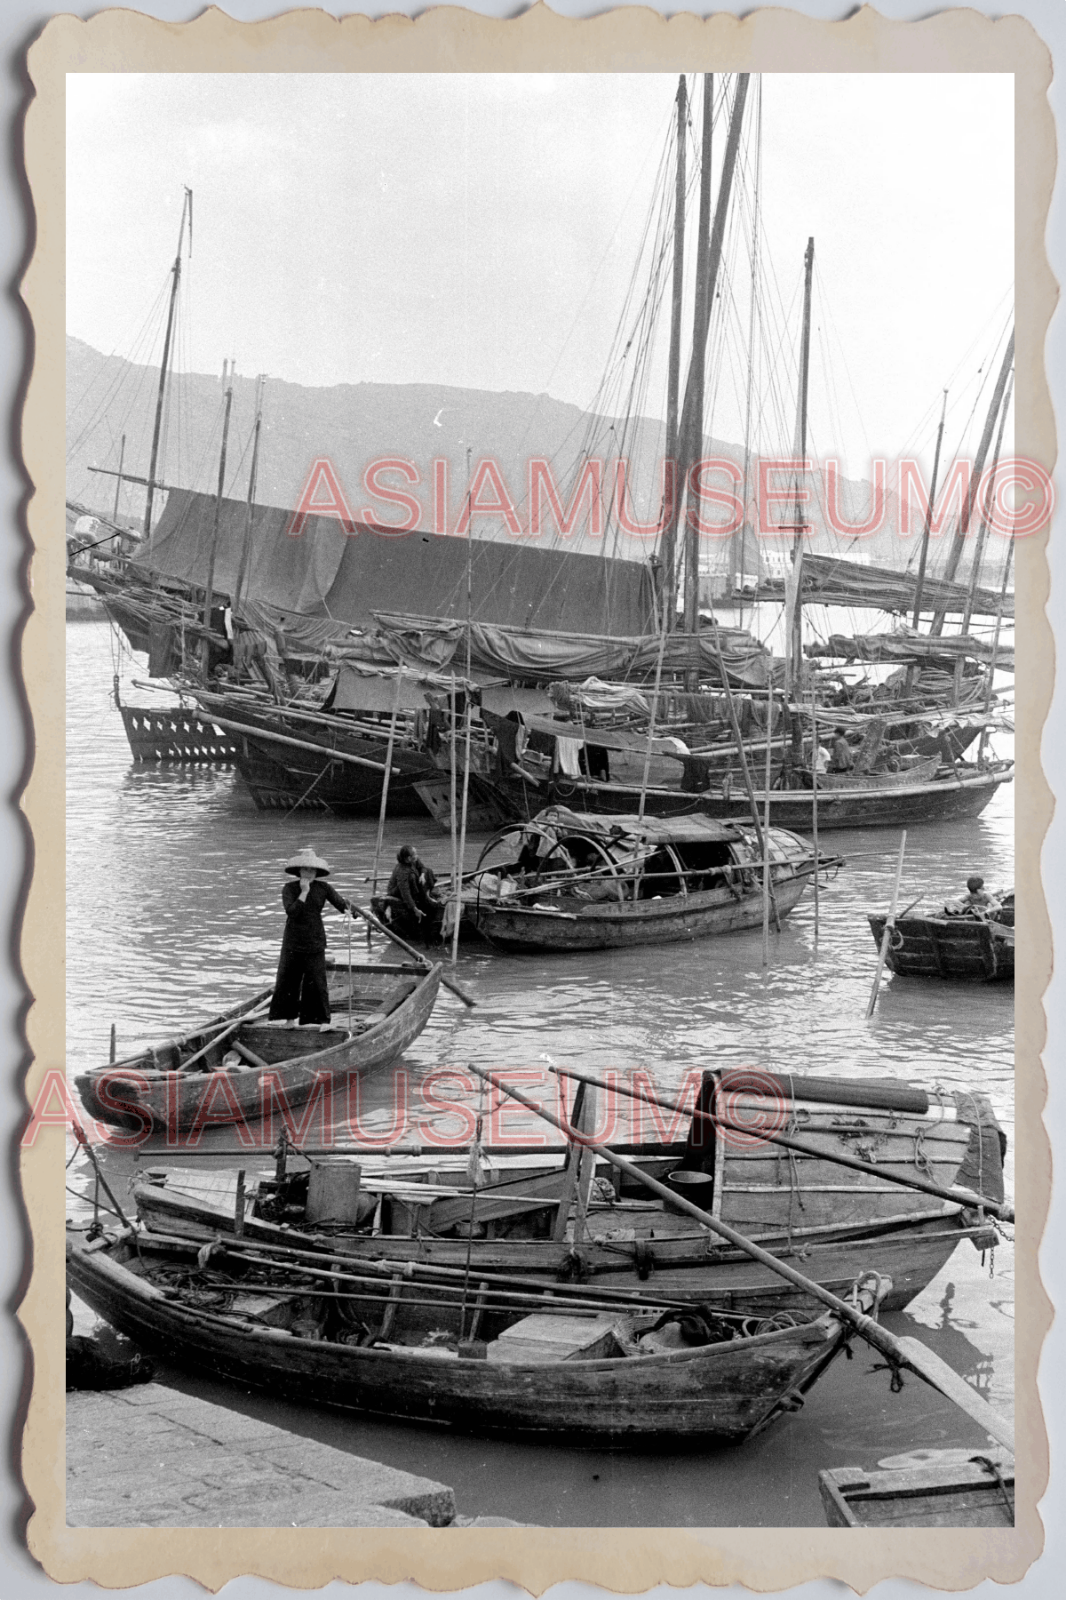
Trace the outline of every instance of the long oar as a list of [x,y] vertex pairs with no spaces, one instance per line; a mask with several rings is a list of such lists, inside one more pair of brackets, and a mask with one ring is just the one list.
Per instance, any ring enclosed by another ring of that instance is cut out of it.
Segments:
[[330,746],[281,734],[269,729],[241,723],[210,713],[209,720],[225,730],[296,748],[310,751],[331,761],[337,761],[383,773],[387,770],[383,763],[334,748]]
[[[480,1268],[490,1280],[491,1294],[529,1291],[539,1299],[560,1307],[595,1303],[604,1308],[655,1308],[691,1310],[692,1302],[662,1294],[585,1286]],[[460,1294],[463,1268],[451,1268],[423,1262],[349,1258],[361,1271],[360,1276],[335,1268],[326,1269],[323,1274],[339,1281],[380,1281],[402,1276],[415,1283],[427,1282]],[[292,1271],[310,1271],[320,1266],[328,1251],[315,1252],[243,1238],[237,1243],[221,1238],[211,1240],[212,1246],[234,1259]],[[145,1241],[190,1247],[198,1242],[186,1235],[167,1234],[140,1223],[140,1232]]]
[[1000,1442],[1014,1449],[1013,1426],[978,1395],[937,1355],[915,1338],[898,1339],[870,1317],[759,1246],[720,1219],[712,1216],[646,1173],[638,1165],[574,1129],[511,1086],[480,1068],[468,1063],[468,1070],[501,1090],[574,1141],[592,1151],[695,1220],[824,1305],[889,1360],[890,1365],[908,1367],[961,1408]]
[[878,954],[877,963],[866,1014],[867,1020],[873,1015],[877,1002],[881,976],[893,929],[895,925],[907,833],[904,829],[901,834],[895,879],[893,889],[890,912],[886,921]]
[[[432,970],[434,964],[423,954],[404,940],[385,924],[369,912],[352,902],[351,906],[352,912],[363,918],[366,922],[418,962],[426,970]],[[441,971],[441,983],[467,1006],[473,1008],[478,1003],[460,985]]]
[[689,1114],[733,1132],[741,1133],[756,1141],[772,1143],[816,1159],[825,1161],[958,1204],[981,1207],[991,1215],[1009,1223],[1015,1221],[1014,1208],[967,1189],[952,1189],[921,1178],[899,1175],[857,1158],[826,1151],[776,1131],[749,1128],[712,1113],[684,1107],[636,1086],[619,1083],[615,1084],[548,1063],[549,1072],[658,1106],[680,1116]]

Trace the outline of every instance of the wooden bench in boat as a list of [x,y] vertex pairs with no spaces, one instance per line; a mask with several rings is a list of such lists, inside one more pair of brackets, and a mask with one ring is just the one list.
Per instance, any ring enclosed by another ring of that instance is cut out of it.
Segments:
[[616,1311],[578,1315],[532,1314],[515,1323],[487,1346],[487,1360],[497,1363],[544,1363],[575,1360],[591,1360],[617,1353],[618,1347],[615,1331],[620,1319]]

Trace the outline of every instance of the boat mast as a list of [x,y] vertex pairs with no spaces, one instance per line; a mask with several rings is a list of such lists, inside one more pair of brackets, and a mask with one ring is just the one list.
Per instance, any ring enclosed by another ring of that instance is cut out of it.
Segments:
[[[761,176],[762,86],[760,78],[757,99],[755,173],[754,177],[748,344],[748,361],[745,415],[745,447],[741,526],[739,530],[739,553],[736,534],[730,542],[730,599],[738,598],[738,626],[743,624],[743,591],[745,548],[750,526],[747,520],[751,456],[751,420],[754,362],[754,346],[756,291],[758,263],[760,183]],[[758,561],[754,577],[758,578]]]
[[1008,382],[1000,412],[999,426],[991,470],[991,478],[982,509],[982,518],[974,554],[964,613],[960,629],[962,636],[967,633],[972,617],[978,580],[983,562],[991,509],[994,502],[995,486],[1004,434],[1013,388],[1013,377]]
[[262,397],[266,374],[258,374],[256,380],[255,417],[253,432],[253,445],[247,495],[246,522],[240,562],[233,600],[234,611],[239,609],[245,580],[250,549],[254,502],[257,482],[258,457],[262,417]]
[[[212,538],[207,575],[203,619],[204,636],[202,642],[201,665],[203,682],[207,684],[209,663],[211,614],[214,597],[214,577],[217,553],[223,495],[228,436],[233,390],[232,386],[233,372],[231,368],[225,395],[225,404],[217,491]],[[225,382],[228,363],[224,363],[223,381]]]
[[683,74],[679,79],[677,95],[677,159],[676,164],[672,291],[666,426],[666,466],[668,493],[667,519],[662,542],[662,566],[660,596],[660,626],[663,633],[674,627],[676,620],[676,517],[674,513],[681,491],[678,454],[678,415],[680,376],[680,352],[685,230],[686,184],[686,149],[688,102],[686,78]]
[[115,491],[113,514],[113,521],[117,523],[120,495],[123,479],[124,460],[126,440],[126,435],[124,432],[121,437],[120,454],[120,459]]
[[[954,580],[968,533],[977,491],[1014,357],[1014,333],[1012,329],[990,404],[971,478],[970,486],[953,540],[943,580],[948,584]],[[931,637],[938,637],[942,634],[946,613],[945,609],[938,609],[934,615],[930,631]]]
[[181,272],[181,259],[186,213],[189,217],[190,257],[192,244],[192,190],[185,185],[177,251],[172,270],[172,281],[157,397],[148,477],[144,527],[143,531],[147,541],[147,556],[152,554],[152,513],[164,400],[177,298]]
[[915,600],[911,627],[917,631],[923,595],[932,518],[937,486],[940,457],[946,417],[946,403],[948,391],[945,387],[943,393],[942,412],[937,435],[930,492],[921,544],[919,566],[916,583]]
[[[794,534],[792,550],[793,582],[786,654],[786,696],[800,694],[802,674],[802,586],[803,540],[807,525],[803,522],[799,490],[799,473],[803,468],[797,467]],[[808,240],[805,262],[804,298],[796,440],[796,462],[803,462],[806,456],[810,335],[814,241],[813,237]]]
[[[707,308],[706,319],[695,323],[695,330],[702,328],[702,338],[694,332],[694,346],[686,386],[679,428],[680,460],[678,483],[670,518],[671,536],[676,540],[682,499],[686,496],[688,475],[702,448],[702,402],[705,343],[710,322],[709,309],[714,303],[716,279],[720,261],[750,74],[740,73],[737,79],[727,143],[709,248],[704,255],[705,269],[697,281],[697,309],[701,304]],[[710,167],[709,154],[710,88],[708,84],[705,117],[706,179],[709,203]],[[692,525],[692,544],[698,556],[698,530]],[[698,575],[692,586],[693,608],[698,600]],[[676,596],[669,596],[668,602],[676,611]]]
[[[704,74],[704,93],[693,336],[689,383],[692,405],[689,411],[685,458],[686,476],[702,452],[706,349],[715,284],[708,274],[711,246],[711,197],[713,106],[713,74]],[[694,638],[698,628],[698,577],[699,533],[689,507],[686,519],[685,550],[684,629]],[[686,673],[687,686],[694,690],[698,681],[698,663]]]

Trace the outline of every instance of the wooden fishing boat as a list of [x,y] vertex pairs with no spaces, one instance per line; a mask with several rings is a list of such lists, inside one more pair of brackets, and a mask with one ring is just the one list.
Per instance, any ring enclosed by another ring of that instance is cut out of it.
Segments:
[[[755,801],[762,815],[768,800],[771,825],[807,833],[812,832],[816,802],[819,829],[910,826],[925,821],[950,821],[979,815],[991,801],[1000,786],[1013,780],[1013,763],[1001,762],[968,769],[960,764],[956,773],[942,771],[931,780],[914,783],[900,781],[902,774],[880,774],[877,784],[861,783],[823,788],[820,777],[817,798],[811,788],[755,790]],[[668,819],[699,814],[725,820],[749,820],[751,806],[740,782],[735,782],[694,795],[679,788],[648,787],[645,798],[646,814]],[[609,814],[632,811],[637,792],[590,780],[555,781],[552,791],[554,798],[574,810]]]
[[[760,840],[754,829],[697,816],[668,822],[634,815],[602,820],[555,807],[540,812],[529,824],[504,829],[484,847],[464,898],[464,916],[491,943],[502,948],[569,951],[669,942],[754,928],[762,923],[764,911]],[[772,897],[779,918],[794,909],[814,871],[842,865],[840,856],[816,858],[809,843],[786,831],[772,828],[768,840]],[[531,856],[535,845],[538,857],[532,871],[522,871],[523,854]]]
[[477,1340],[464,1339],[467,1305],[411,1274],[393,1279],[318,1270],[223,1243],[206,1255],[196,1244],[133,1229],[93,1240],[68,1232],[67,1271],[71,1288],[114,1327],[148,1350],[201,1374],[328,1407],[482,1432],[548,1436],[586,1436],[618,1442],[664,1436],[741,1442],[796,1405],[846,1342],[846,1333],[836,1315],[766,1328],[745,1319],[717,1315],[692,1331],[709,1343],[689,1343],[685,1321],[663,1321],[663,1309],[584,1300],[565,1308],[538,1295],[480,1306]]
[[267,1021],[266,1012],[272,990],[266,990],[186,1034],[78,1076],[74,1081],[88,1114],[97,1120],[142,1132],[167,1130],[168,1140],[183,1132],[194,1133],[208,1124],[254,1121],[270,1115],[276,1103],[286,1108],[301,1105],[327,1081],[340,1077],[350,1080],[394,1061],[423,1030],[433,1009],[441,979],[441,966],[387,965],[328,965],[333,1022],[316,1026]]
[[820,1472],[819,1487],[829,1527],[894,1528],[990,1528],[1014,1526],[1014,1455],[999,1446],[991,1446],[981,1452],[964,1449],[924,1450],[880,1462],[878,1470],[867,1472],[854,1466]]
[[[989,914],[961,913],[926,916],[909,915],[893,920],[885,959],[891,971],[901,975],[983,982],[1014,981],[1015,937],[1012,894],[1009,910],[992,910]],[[870,913],[867,918],[876,944],[880,949],[888,919],[885,915]]]
[[[467,1150],[404,1157],[331,1154],[284,1162],[270,1173],[214,1174],[153,1170],[132,1190],[139,1212],[154,1228],[203,1240],[240,1229],[250,1238],[371,1261],[418,1262],[469,1270],[479,1278],[510,1272],[553,1282],[577,1278],[600,1287],[637,1287],[716,1307],[775,1312],[813,1309],[813,1300],[627,1180],[614,1181],[603,1163],[577,1161],[573,1151],[512,1150],[487,1155],[488,1173],[473,1191]],[[760,1073],[706,1073],[697,1109],[678,1124],[688,1136],[613,1146],[657,1179],[669,1177],[678,1193],[701,1192],[700,1206],[782,1257],[800,1260],[808,1277],[840,1293],[863,1271],[878,1270],[893,1279],[887,1307],[903,1306],[927,1285],[965,1238],[982,1250],[995,1242],[995,1231],[977,1212],[890,1181],[933,1174],[942,1188],[977,1188],[992,1203],[1002,1201],[1002,1134],[982,1095],[932,1095],[889,1080],[791,1079]],[[809,1155],[738,1133],[739,1128],[774,1133],[796,1125]],[[332,1203],[315,1198],[328,1175],[318,1168],[333,1168]],[[875,1174],[840,1166],[856,1157],[869,1157]],[[589,1115],[588,1103],[575,1101],[574,1118]],[[706,1114],[719,1119],[708,1136]]]

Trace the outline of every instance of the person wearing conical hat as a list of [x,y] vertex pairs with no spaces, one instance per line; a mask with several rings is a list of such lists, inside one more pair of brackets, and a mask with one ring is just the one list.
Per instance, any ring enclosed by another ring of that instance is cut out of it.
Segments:
[[331,1019],[325,958],[327,942],[322,916],[323,907],[327,902],[343,913],[350,914],[350,904],[327,883],[330,869],[311,847],[298,851],[287,863],[284,870],[291,877],[281,891],[286,922],[274,991],[269,1014],[271,1020],[297,1020],[301,1024],[328,1023]]

